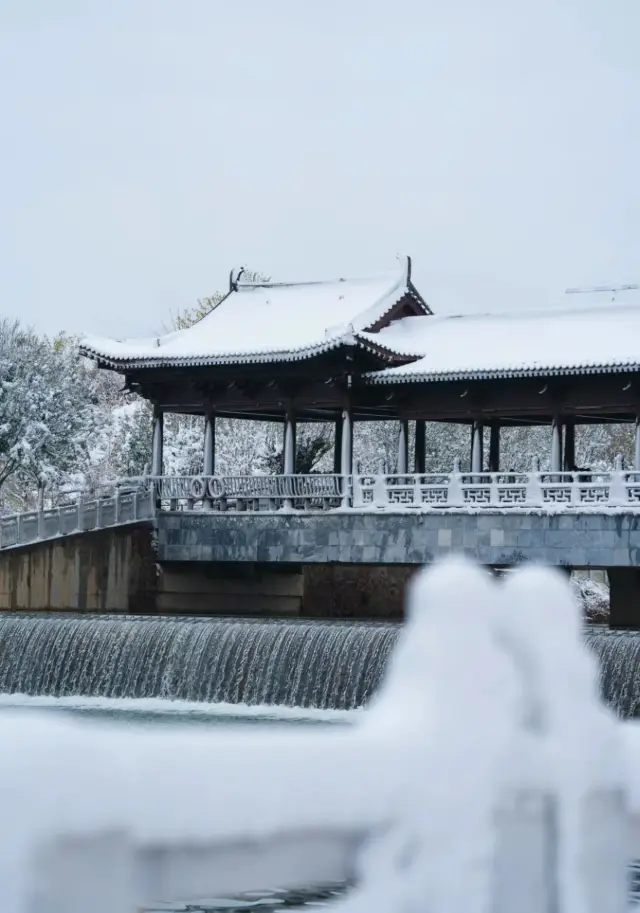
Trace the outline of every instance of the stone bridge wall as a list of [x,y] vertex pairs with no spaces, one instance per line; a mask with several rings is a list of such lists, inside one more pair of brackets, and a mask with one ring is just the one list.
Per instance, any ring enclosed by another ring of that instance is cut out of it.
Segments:
[[0,552],[0,610],[33,610],[143,613],[155,610],[157,581],[156,558],[152,523],[100,530],[43,541]]
[[43,541],[0,552],[0,610],[216,614],[259,614],[373,618],[400,616],[404,587],[415,567],[454,551],[463,551],[482,564],[500,567],[530,560],[574,568],[596,567],[608,569],[611,586],[611,622],[620,626],[640,627],[640,516],[624,514],[528,514],[336,513],[317,515],[160,513],[157,520]]
[[336,563],[341,564],[400,565],[428,563],[453,551],[462,551],[480,563],[495,566],[507,566],[528,560],[569,567],[632,567],[640,564],[640,515],[619,513],[513,514],[488,513],[462,513],[330,513],[300,516],[256,515],[164,513],[158,517],[158,554],[161,561],[284,563],[309,564]]

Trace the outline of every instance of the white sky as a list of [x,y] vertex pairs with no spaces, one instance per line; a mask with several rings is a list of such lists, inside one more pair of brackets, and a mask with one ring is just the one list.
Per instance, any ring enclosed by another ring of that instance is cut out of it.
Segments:
[[640,282],[640,0],[384,0],[9,0],[0,0],[0,296],[2,312],[50,332],[60,329],[134,336],[166,327],[170,313],[227,284],[230,267],[245,263],[278,279],[330,278],[393,269],[398,250],[412,254],[416,284],[437,312],[542,306],[563,300],[565,286]]

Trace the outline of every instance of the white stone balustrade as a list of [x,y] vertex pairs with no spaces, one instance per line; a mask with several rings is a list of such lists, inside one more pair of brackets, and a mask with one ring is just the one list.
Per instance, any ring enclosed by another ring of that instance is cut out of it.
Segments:
[[573,473],[545,471],[482,473],[463,472],[412,474],[355,474],[348,476],[333,474],[229,476],[153,476],[119,480],[97,491],[66,494],[56,506],[0,517],[0,550],[75,533],[154,518],[157,510],[260,512],[290,512],[313,514],[324,511],[378,511],[539,512],[640,512],[640,470],[618,470]]
[[76,492],[62,496],[55,506],[0,517],[0,550],[67,535],[150,519],[155,515],[156,507],[152,487],[135,481],[113,485],[94,492]]
[[579,473],[539,471],[487,473],[372,474],[334,475],[224,476],[162,477],[147,480],[146,484],[156,488],[162,506],[171,509],[200,509],[268,512],[285,508],[303,512],[340,509],[367,510],[459,510],[473,512],[480,510],[499,511],[575,511],[640,510],[640,471],[619,469],[607,472]]
[[617,721],[598,699],[596,662],[582,643],[580,613],[562,576],[538,569],[520,570],[499,584],[481,570],[455,560],[417,576],[411,588],[408,620],[390,664],[385,684],[369,709],[354,717],[354,725],[321,731],[118,732],[94,725],[20,717],[0,719],[0,798],[4,821],[0,833],[0,874],[3,913],[132,913],[142,905],[172,901],[196,904],[201,897],[354,878],[357,887],[335,907],[343,913],[416,913],[624,913],[627,909],[627,862],[639,854],[640,746],[634,726]]

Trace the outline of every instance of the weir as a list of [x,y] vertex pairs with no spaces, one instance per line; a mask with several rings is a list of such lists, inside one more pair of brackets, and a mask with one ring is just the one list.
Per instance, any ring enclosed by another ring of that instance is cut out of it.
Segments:
[[[216,703],[271,704],[328,709],[353,709],[365,704],[378,687],[401,626],[391,623],[333,622],[309,622],[294,620],[255,620],[102,616],[41,616],[8,614],[0,616],[0,692],[58,696],[98,696],[108,698],[159,698]],[[586,633],[586,642],[599,658],[604,697],[622,717],[640,716],[640,635],[594,628]]]
[[390,624],[364,624],[261,620],[145,618],[99,616],[89,617],[0,615],[0,692],[63,696],[77,695],[116,698],[161,698],[193,701],[283,705],[351,710],[365,703],[378,685],[397,635],[397,626]]

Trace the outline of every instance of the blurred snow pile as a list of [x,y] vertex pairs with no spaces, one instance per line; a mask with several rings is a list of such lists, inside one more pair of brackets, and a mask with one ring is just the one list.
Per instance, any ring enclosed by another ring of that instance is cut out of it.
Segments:
[[599,696],[597,663],[582,642],[582,612],[565,578],[555,571],[527,566],[497,584],[485,572],[458,559],[417,574],[410,589],[407,624],[390,663],[386,683],[360,725],[383,734],[398,747],[389,779],[393,785],[393,823],[374,836],[360,856],[360,886],[341,906],[342,913],[371,913],[372,909],[397,913],[542,913],[553,910],[582,913],[604,908],[622,910],[626,903],[626,823],[625,775],[620,727]]

